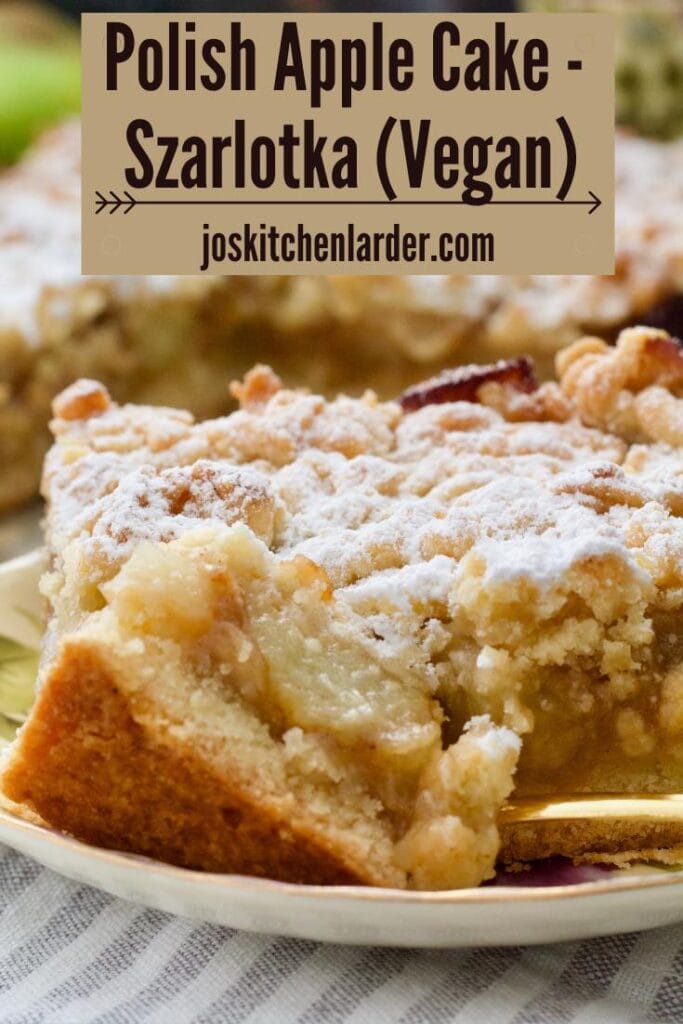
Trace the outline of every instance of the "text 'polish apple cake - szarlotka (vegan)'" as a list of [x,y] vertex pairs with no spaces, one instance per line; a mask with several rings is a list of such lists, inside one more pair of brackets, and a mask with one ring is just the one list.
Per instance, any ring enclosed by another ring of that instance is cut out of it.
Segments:
[[4,795],[80,839],[191,867],[315,883],[356,883],[432,890],[474,885],[492,876],[498,857],[532,858],[553,853],[604,859],[680,856],[683,839],[674,825],[601,830],[581,825],[502,846],[497,817],[508,797],[560,792],[662,792],[683,787],[683,350],[664,332],[636,327],[622,333],[615,349],[592,337],[573,344],[558,359],[558,381],[537,386],[527,359],[458,369],[412,388],[398,401],[322,396],[284,389],[271,371],[258,366],[234,390],[242,408],[227,417],[196,424],[187,412],[114,404],[100,384],[82,380],[55,400],[54,443],[44,474],[50,565],[42,584],[51,608],[36,704],[3,763]]

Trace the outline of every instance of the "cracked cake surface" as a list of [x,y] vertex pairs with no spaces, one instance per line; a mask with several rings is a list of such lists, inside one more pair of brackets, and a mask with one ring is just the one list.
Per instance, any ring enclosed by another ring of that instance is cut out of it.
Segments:
[[[52,607],[36,704],[3,769],[4,793],[77,837],[190,866],[301,881],[366,883],[432,889],[473,885],[490,876],[502,848],[496,815],[510,793],[678,791],[683,780],[683,418],[683,350],[661,330],[624,330],[615,349],[590,337],[561,352],[556,382],[537,385],[521,361],[447,372],[412,389],[400,403],[286,390],[269,368],[257,367],[233,388],[241,408],[230,416],[198,423],[185,411],[116,405],[99,384],[81,380],[55,401],[54,442],[44,472],[50,566],[41,586]],[[667,856],[680,840],[676,830],[622,834],[567,830],[554,837],[517,836],[508,846],[516,858],[561,852],[590,857]]]

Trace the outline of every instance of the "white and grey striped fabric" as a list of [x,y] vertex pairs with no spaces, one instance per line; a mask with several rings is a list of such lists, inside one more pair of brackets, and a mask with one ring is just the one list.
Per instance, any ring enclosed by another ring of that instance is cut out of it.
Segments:
[[546,947],[447,951],[389,950],[322,945],[312,942],[260,936],[194,923],[130,904],[64,879],[0,846],[0,1023],[7,1024],[291,1024],[532,1024],[681,1024],[683,1020],[683,927]]

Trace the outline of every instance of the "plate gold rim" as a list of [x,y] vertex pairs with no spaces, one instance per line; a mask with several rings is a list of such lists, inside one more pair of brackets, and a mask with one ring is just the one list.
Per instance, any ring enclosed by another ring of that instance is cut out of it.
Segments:
[[627,876],[554,886],[512,887],[501,886],[442,891],[409,891],[391,888],[352,886],[318,886],[283,882],[240,875],[204,872],[176,866],[139,855],[93,846],[50,828],[23,819],[5,808],[0,807],[0,823],[60,848],[69,850],[107,864],[114,864],[127,870],[140,869],[185,883],[199,882],[233,891],[278,895],[288,898],[301,897],[309,898],[332,897],[345,900],[438,905],[451,905],[479,903],[491,904],[509,902],[526,903],[552,899],[579,899],[599,895],[683,884],[683,870],[659,875]]

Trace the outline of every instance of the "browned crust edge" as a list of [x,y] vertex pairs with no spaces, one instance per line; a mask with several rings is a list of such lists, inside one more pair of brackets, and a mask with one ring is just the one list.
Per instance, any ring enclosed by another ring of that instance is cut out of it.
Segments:
[[502,826],[499,860],[504,863],[523,862],[557,856],[563,856],[575,859],[621,864],[632,861],[658,861],[669,863],[683,853],[683,822],[669,821],[610,821],[539,823],[516,823]]
[[87,644],[68,643],[41,688],[29,721],[17,739],[0,784],[7,798],[29,807],[51,825],[93,845],[145,855],[183,867],[218,872],[245,874],[289,882],[326,885],[377,884],[379,880],[366,876],[361,866],[347,864],[343,857],[306,829],[294,827],[270,807],[261,806],[178,741],[169,744],[134,721],[127,698]]

